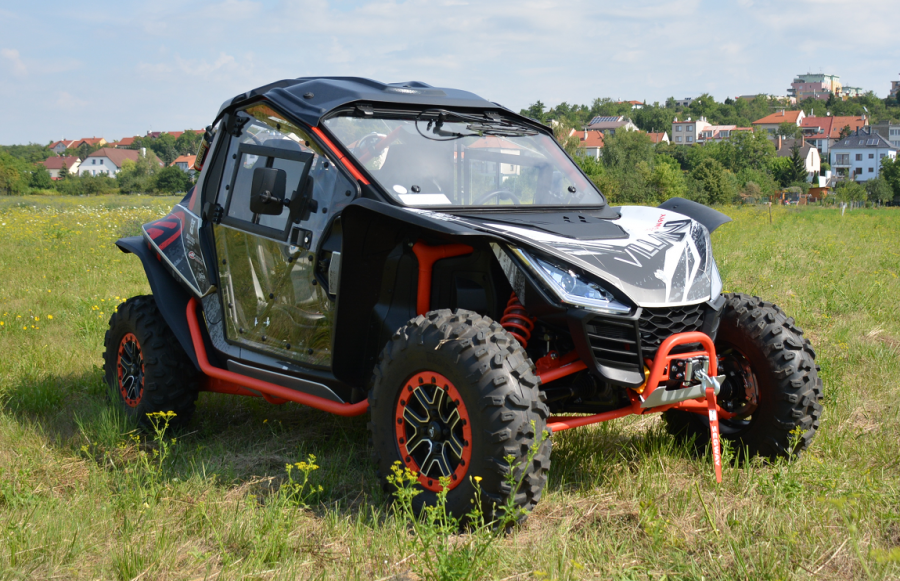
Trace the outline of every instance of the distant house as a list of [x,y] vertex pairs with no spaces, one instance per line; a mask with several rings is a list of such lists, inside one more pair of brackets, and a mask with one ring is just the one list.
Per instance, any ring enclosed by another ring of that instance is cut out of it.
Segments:
[[76,174],[81,160],[77,157],[71,156],[55,156],[47,159],[40,163],[45,166],[49,173],[50,173],[51,179],[56,180],[60,179],[60,172],[64,166],[69,174]]
[[84,138],[77,140],[73,141],[69,147],[74,148],[80,147],[82,144],[86,144],[92,147],[106,145],[107,141],[103,138],[91,137],[93,138]]
[[647,134],[651,139],[654,144],[663,143],[661,142],[670,143],[669,137],[667,132],[648,132]]
[[839,76],[835,75],[807,73],[796,77],[788,90],[788,94],[800,101],[810,98],[821,100],[826,100],[833,95],[838,97],[841,95],[842,87]]
[[831,166],[836,175],[858,181],[864,181],[879,177],[881,161],[885,157],[896,160],[898,149],[887,140],[869,127],[865,127],[858,130],[851,135],[836,142],[831,146]]
[[196,155],[183,155],[178,157],[173,161],[171,165],[177,167],[192,176],[197,172],[193,169],[196,158]]
[[631,105],[631,109],[633,110],[638,109],[642,109],[644,105],[645,104],[641,101],[632,100],[630,101],[621,101],[618,103],[623,104],[627,104]]
[[136,136],[132,137],[124,137],[114,144],[114,147],[119,148],[130,148],[133,146]]
[[699,133],[697,140],[699,143],[720,142],[731,137],[732,132],[739,128],[735,125],[710,125],[703,128]]
[[859,87],[843,86],[841,91],[840,96],[843,100],[854,97],[859,97],[865,95],[865,90]]
[[128,159],[135,162],[138,160],[140,153],[136,150],[109,148],[102,148],[87,156],[81,164],[79,168],[79,175],[101,175],[105,173],[110,177],[114,177],[120,171],[125,160]]
[[900,97],[900,81],[891,81],[891,88],[889,93],[889,97],[893,97],[895,98]]
[[884,121],[873,125],[871,129],[889,141],[893,147],[900,148],[900,124],[889,121]]
[[590,122],[586,128],[589,131],[600,131],[605,134],[612,135],[618,130],[633,131],[638,131],[637,126],[629,119],[623,116],[596,116]]
[[798,111],[787,111],[783,109],[775,113],[769,115],[751,123],[754,131],[762,130],[768,132],[771,138],[774,138],[774,134],[778,128],[782,123],[791,123],[799,127],[802,121],[806,116],[802,110]]
[[577,153],[579,155],[592,157],[598,161],[602,155],[601,151],[604,146],[604,134],[600,131],[592,131],[585,129],[581,131],[572,128],[569,135],[579,134],[579,141]]
[[75,142],[72,140],[58,140],[60,141],[55,141],[49,144],[48,147],[51,151],[53,151],[58,155],[62,155],[71,145]]
[[672,137],[673,143],[684,145],[692,145],[697,142],[699,136],[702,131],[711,126],[707,121],[705,117],[701,117],[700,120],[693,121],[689,116],[687,120],[679,121],[676,116],[672,124]]
[[793,153],[793,148],[798,146],[801,158],[805,160],[805,164],[807,173],[807,181],[812,182],[814,177],[820,173],[821,167],[821,159],[817,148],[801,139],[784,139],[780,136],[777,136],[775,141],[776,147],[776,155],[779,157],[791,157]]
[[818,117],[810,116],[802,119],[800,127],[806,141],[817,148],[823,160],[829,158],[830,145],[840,137],[843,130],[847,128],[852,132],[868,125],[868,119],[864,116],[832,116]]
[[694,98],[687,97],[687,98],[680,100],[675,100],[675,105],[679,107],[689,107]]

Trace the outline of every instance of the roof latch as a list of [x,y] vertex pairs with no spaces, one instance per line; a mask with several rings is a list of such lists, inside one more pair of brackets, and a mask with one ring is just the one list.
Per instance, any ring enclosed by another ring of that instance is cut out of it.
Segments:
[[372,116],[374,112],[372,105],[368,104],[360,104],[356,106],[357,110],[361,112],[364,116]]

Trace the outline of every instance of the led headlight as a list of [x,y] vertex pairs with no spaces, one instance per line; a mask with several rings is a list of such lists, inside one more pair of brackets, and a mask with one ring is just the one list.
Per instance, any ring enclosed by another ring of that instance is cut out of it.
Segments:
[[595,311],[613,314],[629,314],[631,308],[615,299],[612,294],[596,282],[588,280],[571,269],[559,264],[552,263],[544,259],[535,257],[517,248],[510,249],[553,291],[562,302]]

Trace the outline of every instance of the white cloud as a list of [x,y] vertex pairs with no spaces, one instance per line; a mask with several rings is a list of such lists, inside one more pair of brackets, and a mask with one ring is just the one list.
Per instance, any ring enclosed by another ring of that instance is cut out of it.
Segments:
[[18,50],[5,48],[0,50],[0,55],[7,61],[8,61],[14,75],[19,76],[24,76],[27,72],[27,68],[21,58]]

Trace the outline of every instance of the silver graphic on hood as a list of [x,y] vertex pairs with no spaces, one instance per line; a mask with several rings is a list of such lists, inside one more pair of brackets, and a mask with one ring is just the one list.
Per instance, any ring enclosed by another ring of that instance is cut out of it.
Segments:
[[708,231],[701,224],[675,212],[646,207],[622,207],[620,218],[613,220],[628,234],[628,238],[600,240],[575,240],[545,232],[498,223],[489,223],[485,225],[519,238],[530,246],[547,251],[580,267],[619,288],[638,305],[647,307],[683,305],[705,301],[721,292],[721,280],[712,254]]
[[442,212],[420,210],[416,212],[438,220],[456,222],[477,230],[490,232],[516,245],[541,251],[582,269],[621,290],[638,306],[649,307],[675,306],[702,302],[718,295],[723,287],[712,253],[708,230],[703,225],[681,214],[659,208],[627,206],[620,208],[620,217],[612,221],[626,232],[628,238],[589,240],[576,240],[542,230],[491,221],[489,215],[480,220],[450,215]]

